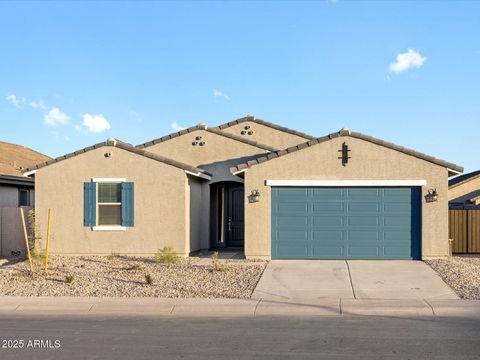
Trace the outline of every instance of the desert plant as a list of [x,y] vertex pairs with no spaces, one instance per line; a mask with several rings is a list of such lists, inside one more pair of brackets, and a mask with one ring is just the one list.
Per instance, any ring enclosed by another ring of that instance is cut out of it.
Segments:
[[226,265],[221,263],[219,260],[219,256],[218,252],[213,252],[211,259],[212,259],[212,270],[215,271],[225,271],[228,269]]
[[67,275],[65,278],[66,283],[70,284],[74,282],[75,278],[74,275]]
[[156,262],[164,264],[173,264],[178,262],[179,258],[177,254],[171,246],[165,246],[162,250],[158,249],[157,253],[155,254],[155,258]]
[[146,274],[145,276],[145,280],[148,285],[152,285],[153,283],[153,279],[151,275],[150,274]]

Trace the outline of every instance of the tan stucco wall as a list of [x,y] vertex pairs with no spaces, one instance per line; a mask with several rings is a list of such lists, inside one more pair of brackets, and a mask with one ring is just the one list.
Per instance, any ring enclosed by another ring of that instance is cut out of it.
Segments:
[[476,191],[480,190],[480,177],[471,180],[457,186],[452,187],[448,189],[448,199],[450,200],[455,199],[462,196],[470,193]]
[[[42,248],[46,235],[47,209],[52,208],[51,245],[50,253],[77,254],[109,254],[113,252],[123,254],[152,254],[167,245],[172,246],[179,255],[188,254],[190,233],[189,224],[190,217],[189,206],[190,202],[187,176],[183,170],[118,148],[109,146],[99,148],[40,169],[36,172],[36,220],[40,223],[42,230]],[[93,178],[124,178],[134,183],[135,226],[127,228],[126,231],[93,231],[88,227],[83,227],[84,182],[89,182]],[[108,152],[112,153],[111,158],[103,155]]]
[[[270,232],[271,221],[270,214],[271,198],[270,187],[265,185],[265,180],[316,180],[320,179],[337,180],[372,180],[427,180],[427,186],[422,187],[422,257],[445,256],[448,252],[448,207],[447,190],[448,186],[447,169],[407,155],[400,152],[358,139],[349,137],[341,137],[250,167],[245,173],[245,194],[247,195],[254,189],[258,189],[261,195],[259,203],[249,203],[245,198],[245,253],[248,258],[258,257],[269,258],[271,253]],[[349,163],[344,167],[338,157],[342,142],[347,142],[351,151]],[[429,188],[436,188],[439,194],[438,202],[426,203],[423,197]]]
[[[278,149],[283,149],[309,141],[308,139],[263,125],[252,121],[247,121],[222,129],[222,131],[239,136],[243,137],[246,139],[255,141],[259,143],[271,146]],[[241,131],[243,130],[247,131],[251,130],[255,133],[251,135],[246,134],[242,136]],[[245,126],[250,126],[250,130],[245,130]]]
[[[203,130],[198,130],[152,145],[143,150],[169,158],[194,166],[209,164],[252,155],[265,153],[269,151],[213,133]],[[198,135],[203,138],[197,141],[205,141],[205,146],[192,145]]]

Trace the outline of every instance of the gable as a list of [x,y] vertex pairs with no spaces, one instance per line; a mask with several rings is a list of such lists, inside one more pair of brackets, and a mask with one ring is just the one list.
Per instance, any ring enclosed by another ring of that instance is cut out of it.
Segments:
[[[369,136],[356,132],[351,132],[347,129],[343,129],[338,132],[291,147],[284,150],[274,152],[264,157],[258,158],[236,166],[231,168],[232,173],[239,173],[250,167],[283,157],[298,152],[309,152],[311,148],[316,148],[321,144],[328,143],[339,139],[345,141],[349,138],[356,139],[368,144],[373,145],[372,150],[377,149],[381,150],[386,149],[394,158],[399,153],[406,159],[417,159],[448,169],[448,175],[456,173],[463,172],[463,168],[455,164],[444,161],[422,153]],[[337,150],[337,157],[341,150]],[[365,153],[365,158],[369,155]],[[369,166],[371,164],[363,164]]]
[[314,139],[313,136],[290,129],[249,116],[245,118],[240,119],[218,126],[219,129],[226,133],[238,136],[261,143],[266,144],[279,149],[283,149]]
[[241,141],[213,130],[204,128],[191,128],[188,132],[157,142],[148,143],[141,145],[148,152],[175,159],[181,162],[194,166],[209,164],[261,154],[266,154],[275,149],[250,141]]

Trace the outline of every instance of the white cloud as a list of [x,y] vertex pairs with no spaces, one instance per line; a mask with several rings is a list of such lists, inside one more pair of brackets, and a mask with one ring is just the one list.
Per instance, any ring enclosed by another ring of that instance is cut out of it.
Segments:
[[45,115],[44,119],[44,123],[47,125],[53,126],[54,127],[58,125],[64,125],[68,123],[70,119],[70,117],[66,114],[60,111],[60,109],[56,107],[54,107]]
[[226,94],[219,90],[215,89],[213,91],[213,96],[216,97],[221,97],[228,101],[230,100],[230,97]]
[[177,130],[175,131],[180,131],[185,129],[186,128],[180,125],[176,122],[172,122],[170,125],[172,129]]
[[86,128],[88,132],[99,133],[110,129],[111,127],[110,123],[107,120],[103,115],[99,114],[93,115],[87,113],[83,115],[83,121],[82,125]]
[[27,104],[32,108],[42,110],[48,110],[49,107],[45,104],[43,100],[39,100],[37,101],[31,101]]
[[327,0],[328,2],[332,4],[335,4],[339,1],[337,0]]
[[407,49],[407,52],[399,53],[396,58],[396,61],[390,64],[389,68],[390,72],[396,73],[400,73],[408,70],[412,68],[419,68],[423,65],[427,58],[423,56],[418,52],[411,49]]
[[5,99],[16,107],[19,108],[21,107],[21,104],[26,102],[26,98],[24,97],[19,98],[14,94],[8,94]]

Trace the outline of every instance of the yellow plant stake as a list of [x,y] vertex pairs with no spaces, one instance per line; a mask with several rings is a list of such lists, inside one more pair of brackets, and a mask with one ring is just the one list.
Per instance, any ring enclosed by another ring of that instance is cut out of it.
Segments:
[[48,211],[48,215],[47,232],[46,248],[45,259],[45,271],[47,274],[48,270],[48,262],[49,248],[50,236],[51,218],[51,210],[49,207]]
[[27,253],[28,255],[30,272],[33,272],[31,255],[29,246],[28,237],[26,226],[24,213],[24,209],[22,208],[20,208],[21,212],[22,224],[23,224],[24,234],[26,245]]

